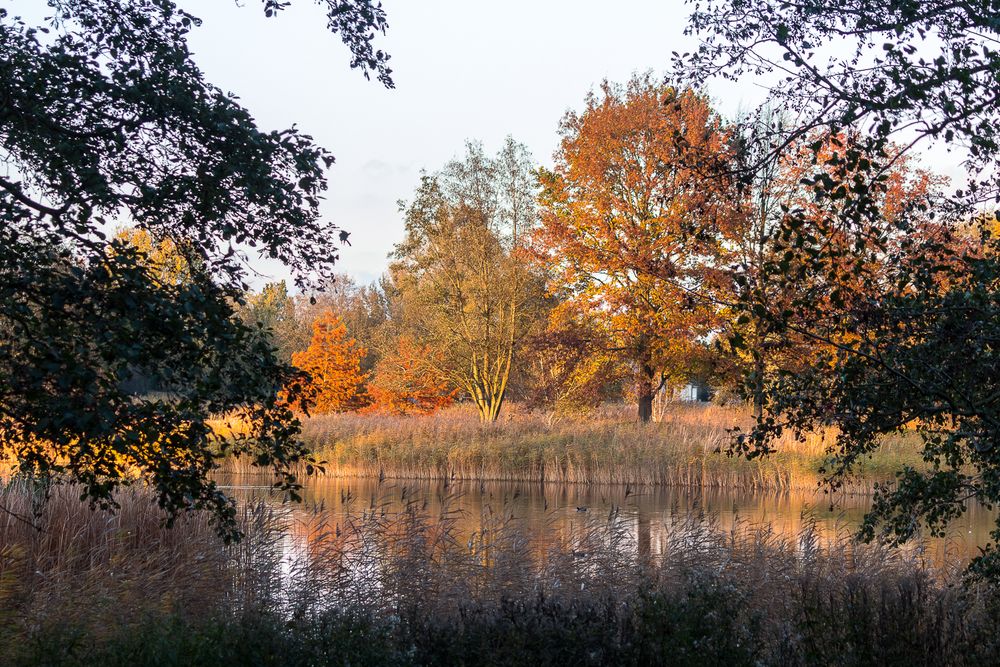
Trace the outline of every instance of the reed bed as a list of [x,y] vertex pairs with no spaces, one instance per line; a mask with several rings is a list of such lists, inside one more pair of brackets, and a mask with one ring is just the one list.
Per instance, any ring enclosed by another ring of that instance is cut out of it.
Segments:
[[[14,480],[0,487],[0,647],[27,636],[55,636],[71,644],[80,637],[93,642],[112,637],[148,619],[198,609],[211,614],[252,599],[238,603],[232,594],[257,595],[259,587],[250,585],[256,571],[253,558],[241,557],[240,550],[252,549],[259,555],[265,551],[257,541],[277,526],[262,526],[259,522],[271,521],[271,512],[255,506],[244,506],[241,521],[251,537],[231,553],[224,548],[214,527],[204,512],[182,516],[172,530],[165,527],[165,517],[151,493],[141,487],[130,487],[118,493],[119,510],[113,513],[91,510],[74,487],[56,486],[46,493],[25,480]],[[234,580],[242,580],[242,586],[232,586]]]
[[[304,423],[304,438],[319,459],[326,461],[328,473],[341,476],[363,476],[396,479],[443,479],[601,484],[662,485],[724,488],[745,491],[784,491],[813,488],[823,479],[819,469],[828,461],[829,433],[812,433],[802,442],[789,437],[779,442],[776,454],[750,461],[726,455],[730,428],[751,425],[747,410],[709,405],[674,405],[658,423],[642,425],[624,407],[612,406],[590,415],[558,419],[513,408],[497,423],[483,425],[472,411],[460,406],[430,416],[412,417],[343,414],[313,417]],[[889,480],[902,463],[921,465],[914,437],[901,436],[887,441],[871,460],[865,462],[845,489],[851,492],[869,492],[874,481]]]
[[[0,663],[7,665],[297,665],[720,664],[986,664],[996,658],[999,611],[996,590],[977,581],[959,585],[959,573],[933,568],[915,555],[853,541],[845,535],[825,539],[809,522],[794,539],[783,538],[764,526],[743,523],[723,531],[711,516],[693,515],[667,526],[666,548],[660,558],[642,554],[627,521],[615,513],[584,522],[574,532],[539,541],[503,508],[483,514],[479,529],[470,538],[456,528],[456,517],[446,501],[434,516],[414,502],[395,512],[365,506],[335,517],[321,508],[293,514],[287,507],[248,502],[240,513],[246,539],[228,547],[214,538],[210,525],[196,515],[167,530],[148,493],[138,490],[122,494],[119,514],[93,513],[78,503],[74,489],[61,488],[30,525],[10,515],[0,525],[3,552]],[[31,510],[35,499],[29,486],[14,484],[0,493],[8,510]]]

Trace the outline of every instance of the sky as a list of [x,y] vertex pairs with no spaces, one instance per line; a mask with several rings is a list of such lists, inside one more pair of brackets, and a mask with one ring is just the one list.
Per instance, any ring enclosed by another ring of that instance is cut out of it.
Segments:
[[[390,27],[377,46],[389,52],[396,89],[388,90],[349,67],[350,53],[337,37],[327,31],[322,8],[307,0],[297,0],[275,18],[265,18],[260,0],[181,0],[178,4],[204,20],[188,38],[195,60],[211,83],[237,95],[266,131],[295,125],[337,156],[329,175],[330,190],[321,210],[326,219],[351,233],[351,246],[342,250],[340,270],[363,283],[377,278],[388,265],[387,255],[404,234],[398,202],[410,198],[423,168],[432,172],[463,151],[466,140],[481,140],[488,151],[498,150],[507,134],[526,144],[540,164],[550,164],[558,142],[558,123],[568,108],[581,108],[586,94],[603,80],[624,81],[634,72],[666,73],[673,52],[691,50],[695,43],[682,35],[689,9],[681,0],[596,2],[591,0],[508,0],[502,3],[471,0],[383,0]],[[750,83],[709,91],[723,115],[760,103],[762,90]],[[261,274],[255,283],[288,277],[281,265],[254,262]]]
[[[403,217],[398,204],[412,196],[422,170],[434,171],[463,152],[466,140],[481,140],[487,151],[497,151],[508,134],[527,145],[539,165],[551,165],[557,144],[559,122],[568,109],[581,109],[586,95],[605,79],[622,82],[638,71],[667,75],[674,52],[694,51],[697,42],[683,34],[691,5],[681,0],[506,0],[502,3],[479,0],[382,0],[389,21],[388,33],[377,40],[377,47],[390,53],[395,89],[388,89],[349,67],[350,51],[326,27],[326,16],[315,0],[295,0],[274,18],[265,17],[261,0],[175,0],[178,5],[204,21],[188,35],[193,57],[211,83],[238,97],[264,130],[280,130],[295,125],[337,156],[328,174],[330,189],[320,211],[326,220],[351,233],[351,246],[342,249],[339,270],[362,284],[376,279],[387,268],[389,251],[403,238]],[[759,80],[709,82],[707,90],[717,111],[728,119],[763,102],[768,90]],[[938,146],[925,153],[923,163],[959,182],[964,180],[959,156]],[[254,259],[250,266],[259,273],[250,283],[257,288],[270,281],[289,278],[289,272],[277,262]],[[46,8],[36,0],[15,0],[13,12],[33,19]]]

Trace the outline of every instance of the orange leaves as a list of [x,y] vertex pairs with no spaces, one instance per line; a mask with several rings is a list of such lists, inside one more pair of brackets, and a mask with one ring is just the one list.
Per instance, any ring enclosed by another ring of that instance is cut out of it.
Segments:
[[314,322],[312,341],[308,348],[293,355],[293,364],[311,377],[302,391],[310,411],[316,414],[353,411],[382,412],[393,414],[429,414],[454,402],[456,394],[439,368],[442,362],[441,353],[404,336],[397,341],[397,349],[382,357],[371,374],[362,372],[361,365],[368,351],[353,338],[349,338],[345,324],[330,311],[326,311]]
[[443,363],[442,354],[426,345],[420,345],[407,335],[398,339],[397,349],[383,357],[375,367],[374,376],[368,386],[368,391],[372,401],[369,411],[403,415],[408,414],[429,414],[454,402],[457,391],[451,388],[444,374],[438,370]]
[[721,168],[730,158],[729,140],[723,125],[705,98],[691,90],[679,90],[655,83],[647,76],[634,78],[623,87],[605,83],[599,95],[590,95],[583,113],[569,113],[562,122],[562,140],[554,171],[541,171],[541,227],[534,236],[534,251],[550,268],[554,281],[573,301],[601,317],[613,335],[612,345],[640,365],[658,373],[670,362],[662,352],[695,345],[712,325],[713,310],[705,299],[691,297],[703,291],[720,248],[721,229],[734,219],[735,199]]
[[293,354],[291,363],[311,376],[307,388],[309,395],[306,401],[315,414],[356,410],[367,403],[363,386],[368,374],[361,372],[361,362],[368,351],[347,335],[346,326],[331,311],[326,311],[314,322],[312,341],[307,349]]
[[689,90],[681,91],[653,84],[648,78],[634,78],[625,88],[605,84],[602,98],[589,97],[584,113],[567,115],[562,124],[563,137],[555,171],[542,171],[542,225],[535,237],[537,251],[551,261],[565,283],[574,284],[612,310],[629,309],[649,299],[645,292],[699,280],[704,258],[714,253],[714,229],[732,217],[732,198],[717,176],[716,166],[728,159],[727,138],[706,99]]

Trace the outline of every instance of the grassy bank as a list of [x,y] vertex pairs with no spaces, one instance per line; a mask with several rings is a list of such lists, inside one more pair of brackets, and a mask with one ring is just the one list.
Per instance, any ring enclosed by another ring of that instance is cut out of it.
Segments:
[[[750,425],[747,411],[710,405],[677,405],[670,409],[661,422],[642,426],[626,408],[609,408],[592,415],[554,420],[546,416],[510,409],[498,423],[483,425],[471,410],[458,407],[425,417],[330,415],[311,418],[305,423],[304,438],[333,474],[409,479],[450,479],[646,485],[661,484],[771,491],[814,488],[821,478],[819,471],[826,461],[829,439],[820,434],[810,435],[804,443],[787,437],[772,456],[752,461],[725,455],[729,427]],[[865,492],[875,480],[890,479],[903,463],[920,465],[915,438],[902,436],[886,442],[873,458],[866,461],[848,490]]]
[[[664,557],[656,563],[641,557],[626,523],[617,517],[593,521],[541,549],[502,511],[488,518],[474,540],[461,540],[448,513],[429,517],[414,506],[396,514],[358,512],[331,525],[321,512],[298,518],[261,504],[249,504],[240,515],[247,538],[236,546],[221,545],[203,519],[194,517],[166,530],[149,496],[139,491],[121,496],[122,511],[114,516],[87,511],[72,489],[60,489],[30,526],[8,513],[0,521],[0,665],[239,665],[620,664],[844,664],[983,664],[996,659],[997,593],[984,585],[954,586],[956,577],[895,552],[842,539],[823,541],[810,526],[788,541],[752,524],[723,532],[704,516],[670,524]],[[31,515],[31,490],[16,484],[0,491],[0,502],[11,511]]]

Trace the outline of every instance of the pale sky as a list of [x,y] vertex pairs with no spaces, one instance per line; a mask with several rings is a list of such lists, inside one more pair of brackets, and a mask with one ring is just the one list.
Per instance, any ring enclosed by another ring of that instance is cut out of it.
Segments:
[[[586,93],[606,78],[623,82],[635,71],[666,72],[673,51],[691,50],[693,44],[682,36],[689,8],[680,0],[598,2],[590,0],[509,0],[499,3],[470,0],[384,0],[390,29],[378,45],[390,53],[396,89],[388,90],[349,68],[349,51],[326,28],[321,8],[306,0],[297,0],[276,18],[265,19],[260,0],[210,0],[180,0],[180,5],[205,21],[189,36],[194,58],[210,82],[236,94],[266,131],[296,125],[336,155],[337,162],[329,172],[330,190],[322,212],[330,221],[351,232],[352,247],[343,249],[340,269],[364,283],[375,278],[387,267],[387,254],[404,233],[397,201],[411,197],[422,168],[433,171],[462,151],[466,139],[479,139],[493,152],[508,134],[527,145],[540,164],[551,164],[560,119],[568,108],[581,108]],[[722,113],[729,115],[760,102],[763,92],[751,85],[735,88],[730,84],[722,91],[709,89]],[[280,265],[255,263],[271,279],[287,277]]]
[[[668,73],[672,53],[694,50],[695,42],[682,35],[691,6],[680,0],[507,0],[501,3],[478,0],[383,0],[390,31],[376,45],[391,54],[395,89],[388,90],[349,67],[350,53],[337,36],[328,33],[322,8],[310,0],[296,0],[275,18],[264,17],[262,0],[175,0],[179,6],[204,20],[188,37],[194,58],[210,82],[238,96],[264,130],[280,130],[295,124],[336,156],[337,161],[328,174],[330,189],[320,211],[326,219],[351,233],[352,246],[342,249],[339,270],[364,283],[376,279],[388,265],[387,254],[404,233],[397,202],[411,197],[422,169],[434,171],[462,152],[466,140],[481,140],[488,151],[498,150],[507,134],[526,144],[539,164],[549,165],[558,142],[558,123],[568,108],[580,109],[587,93],[606,79],[623,82],[636,72]],[[717,110],[728,119],[763,102],[767,91],[755,81],[709,83],[708,91]],[[937,146],[925,153],[923,163],[961,184],[960,156]],[[278,263],[255,260],[251,265],[263,274],[250,282],[257,286],[289,275]],[[49,13],[39,0],[13,0],[11,12],[36,20]]]

